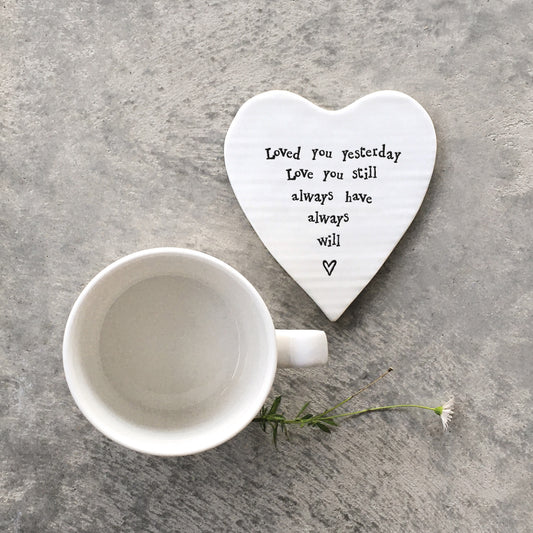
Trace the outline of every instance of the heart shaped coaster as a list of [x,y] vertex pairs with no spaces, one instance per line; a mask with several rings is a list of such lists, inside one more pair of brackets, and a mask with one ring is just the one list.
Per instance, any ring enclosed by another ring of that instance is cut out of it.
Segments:
[[423,200],[432,175],[436,154],[436,136],[432,121],[421,105],[405,94],[395,91],[381,91],[373,93],[340,110],[327,111],[288,91],[270,91],[251,98],[238,111],[228,131],[225,141],[225,164],[232,187],[245,214],[262,241],[273,256],[318,305],[331,321],[337,320],[378,271],[411,223]]

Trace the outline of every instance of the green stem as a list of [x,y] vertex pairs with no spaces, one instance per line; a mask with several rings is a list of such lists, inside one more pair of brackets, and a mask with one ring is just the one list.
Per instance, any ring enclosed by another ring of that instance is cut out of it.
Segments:
[[351,412],[334,415],[326,417],[329,419],[340,418],[346,417],[355,416],[368,412],[393,409],[406,407],[411,408],[417,408],[435,411],[435,408],[420,405],[412,404],[399,404],[395,405],[385,406],[369,408],[358,411]]
[[332,408],[328,409],[321,414],[322,417],[337,409],[354,398],[355,397],[382,379],[391,372],[393,371],[393,367],[389,367],[387,371],[382,374],[377,378],[373,381],[360,389],[349,397],[332,407]]
[[[357,416],[369,412],[395,409],[400,408],[416,408],[428,410],[435,412],[436,408],[414,404],[395,404],[397,405],[392,405],[369,408],[361,410],[333,415],[329,415],[330,412],[335,409],[330,409],[312,417],[308,418],[299,417],[292,419],[285,419],[282,415],[276,414],[270,415],[266,414],[255,418],[254,421],[258,422],[263,421],[283,422],[284,424],[291,425],[295,424],[308,425],[311,423],[348,417]],[[346,402],[344,401],[334,408],[336,408]]]

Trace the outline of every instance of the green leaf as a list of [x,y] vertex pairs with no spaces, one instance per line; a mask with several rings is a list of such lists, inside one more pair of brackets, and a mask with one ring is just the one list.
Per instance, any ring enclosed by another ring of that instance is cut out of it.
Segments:
[[272,425],[272,436],[274,445],[277,449],[277,438],[278,424],[276,423]]
[[331,433],[331,429],[327,426],[326,425],[319,422],[317,422],[316,425],[320,430],[325,432],[327,433]]
[[301,420],[307,420],[313,417],[313,415],[311,414],[307,414],[302,417],[301,416]]
[[305,403],[296,416],[296,418],[300,418],[301,414],[302,416],[303,414],[309,405],[310,403],[310,401],[309,401]]
[[279,396],[275,398],[271,407],[268,413],[268,415],[272,415],[276,413],[278,408],[281,401],[281,396]]

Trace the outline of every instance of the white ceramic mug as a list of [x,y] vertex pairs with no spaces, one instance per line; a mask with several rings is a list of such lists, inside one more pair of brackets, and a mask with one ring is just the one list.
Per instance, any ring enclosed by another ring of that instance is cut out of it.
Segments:
[[87,285],[74,304],[66,326],[63,345],[63,363],[68,386],[80,410],[94,426],[111,439],[131,449],[156,455],[173,456],[197,453],[221,444],[235,435],[247,425],[259,411],[270,391],[277,366],[313,366],[327,363],[327,343],[325,333],[320,331],[276,331],[266,305],[252,285],[234,269],[221,261],[200,252],[176,248],[158,248],[138,252],[118,260],[103,270]]

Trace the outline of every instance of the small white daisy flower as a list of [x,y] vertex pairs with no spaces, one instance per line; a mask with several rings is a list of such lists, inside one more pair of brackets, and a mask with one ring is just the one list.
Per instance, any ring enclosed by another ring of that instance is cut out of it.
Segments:
[[453,414],[454,399],[453,397],[441,406],[435,408],[434,412],[440,416],[444,431],[446,431]]

